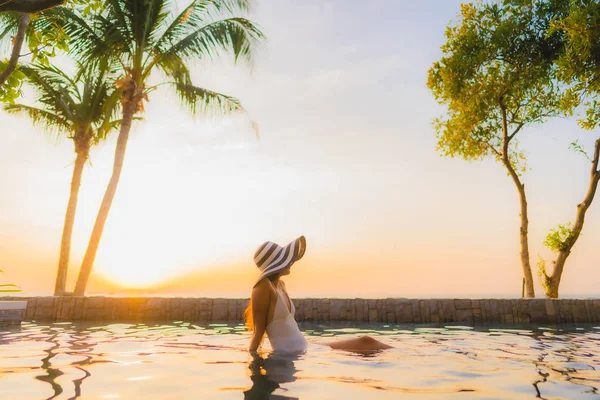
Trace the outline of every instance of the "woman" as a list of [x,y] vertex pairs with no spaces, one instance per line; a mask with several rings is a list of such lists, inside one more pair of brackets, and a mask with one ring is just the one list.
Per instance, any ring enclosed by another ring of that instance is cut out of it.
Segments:
[[[245,317],[248,328],[253,332],[248,351],[253,352],[257,351],[266,332],[274,352],[301,353],[306,351],[308,343],[300,331],[294,318],[295,308],[291,301],[281,277],[290,274],[290,268],[294,263],[302,258],[306,249],[306,238],[302,236],[283,247],[269,241],[262,244],[255,253],[254,260],[261,273],[252,290],[251,300],[245,313]],[[392,347],[367,336],[325,343],[331,348],[357,352],[368,352],[390,348]]]

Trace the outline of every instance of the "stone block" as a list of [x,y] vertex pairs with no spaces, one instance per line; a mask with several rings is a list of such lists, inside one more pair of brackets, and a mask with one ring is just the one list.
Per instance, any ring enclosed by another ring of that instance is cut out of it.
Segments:
[[600,322],[600,299],[596,300],[592,300],[592,310],[594,321],[595,322]]
[[513,313],[511,304],[509,300],[504,299],[503,301],[502,299],[503,312],[504,318],[504,322],[508,324],[513,324],[515,323],[515,319]]
[[51,296],[53,297],[41,297],[37,298],[37,307],[42,308],[53,308],[56,300],[57,300],[57,297]]
[[543,323],[547,322],[547,317],[546,310],[545,299],[529,299],[528,301],[529,305],[529,309],[532,323]]
[[194,322],[200,320],[200,315],[199,311],[200,299],[190,298],[181,298],[179,304],[181,310],[182,316],[182,320],[188,322]]
[[235,321],[236,319],[236,311],[237,307],[236,300],[234,299],[228,299],[227,302],[228,311],[227,312],[227,319],[230,321]]
[[102,309],[105,305],[105,302],[106,298],[104,297],[87,297],[86,300],[86,308],[92,310],[98,309]]
[[177,297],[173,298],[169,298],[167,303],[166,320],[168,321],[179,321],[183,320],[183,311],[181,307],[181,298]]
[[386,299],[381,299],[378,304],[378,318],[379,322],[386,323],[388,323],[387,315],[388,309],[386,301]]
[[395,305],[395,309],[396,319],[397,323],[413,323],[412,305],[410,300],[402,299],[398,299]]
[[571,302],[568,300],[562,300],[561,302],[561,306],[563,319],[563,323],[569,324],[573,324],[574,322],[574,316]]
[[421,323],[431,323],[431,319],[429,309],[429,300],[419,300],[420,313],[421,319]]
[[473,322],[473,310],[471,309],[460,309],[455,311],[455,322],[472,324]]
[[454,302],[455,306],[455,310],[471,310],[472,308],[472,301],[469,299],[455,299]]
[[412,319],[413,323],[422,323],[421,312],[420,301],[416,299],[412,299],[410,300],[412,312]]
[[32,298],[27,300],[27,306],[24,317],[24,320],[29,321],[33,320],[35,316],[35,312],[37,304],[37,298]]
[[519,301],[519,310],[522,320],[523,323],[531,323],[531,316],[529,308],[529,302],[525,299]]
[[385,299],[386,311],[385,309],[386,315],[386,319],[389,324],[394,324],[397,322],[396,317],[396,304],[398,300],[391,298],[387,298],[389,299]]
[[72,316],[73,312],[75,306],[76,298],[72,297],[63,297],[61,303],[60,308],[58,312],[57,319],[59,321],[69,321],[73,320]]
[[587,317],[587,313],[584,300],[571,300],[573,303],[573,307],[574,319],[576,323],[585,323],[589,322]]
[[364,309],[365,305],[365,300],[361,299],[354,299],[355,311],[355,319],[358,321],[365,321],[366,317],[367,319],[368,317],[365,313]]
[[330,304],[330,300],[328,299],[318,299],[317,302],[318,321],[321,321],[326,322],[330,321],[330,313],[329,315],[330,309],[329,310]]
[[[149,298],[142,308],[141,310],[142,318],[151,321],[167,320],[168,299],[164,298]],[[106,308],[108,308],[108,304],[106,304]]]
[[71,321],[78,321],[83,319],[83,314],[85,303],[85,297],[84,297],[78,296],[80,297],[73,297],[74,301],[72,310],[71,311]]
[[345,300],[341,299],[331,299],[329,303],[329,318],[333,321],[337,321],[344,320],[346,315],[346,307]]
[[545,299],[545,302],[546,314],[549,322],[556,322],[557,320],[557,310],[555,305],[555,301],[551,299]]
[[242,321],[244,317],[244,313],[249,303],[249,299],[237,299],[236,302],[236,320]]
[[475,299],[473,301],[472,299],[473,323],[475,325],[481,325],[482,323],[482,318],[481,303],[479,300]]
[[214,314],[214,301],[217,299],[203,298],[199,299],[192,299],[196,301],[191,304],[195,314],[194,319],[198,321],[205,322],[209,322],[218,321]]
[[456,316],[455,303],[453,299],[442,299],[441,302],[441,310],[443,314],[443,318],[442,322],[453,322],[456,320]]
[[439,305],[437,300],[435,299],[430,299],[426,302],[429,308],[429,312],[430,322],[433,323],[438,323],[440,322],[440,318]]
[[511,307],[514,319],[514,322],[519,324],[523,322],[522,315],[519,308],[519,301],[521,300],[516,299],[513,299],[509,300]]
[[501,323],[503,318],[503,307],[500,299],[489,299],[490,313],[490,323]]
[[376,299],[369,299],[367,300],[368,304],[368,317],[369,317],[368,321],[371,322],[375,322],[379,321],[378,303],[380,302]]
[[222,322],[228,320],[228,303],[227,299],[213,299],[212,306],[212,318],[209,319],[209,321],[214,322]]
[[35,313],[33,319],[37,321],[54,321],[56,317],[57,312],[56,307],[58,297],[41,297],[37,299]]

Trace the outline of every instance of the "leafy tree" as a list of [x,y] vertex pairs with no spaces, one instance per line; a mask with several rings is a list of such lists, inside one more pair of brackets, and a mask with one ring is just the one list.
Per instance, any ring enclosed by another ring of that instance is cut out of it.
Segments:
[[556,81],[554,62],[562,50],[561,32],[548,33],[549,24],[563,9],[563,1],[506,1],[461,5],[461,19],[456,25],[448,27],[446,31],[447,42],[442,46],[443,56],[429,71],[428,84],[437,100],[448,107],[448,113],[434,122],[439,148],[443,155],[471,160],[493,158],[502,164],[514,183],[518,193],[520,208],[520,257],[528,297],[535,297],[528,242],[528,208],[525,185],[522,181],[522,175],[526,170],[525,155],[518,147],[517,137],[526,126],[543,122],[564,112],[564,104],[561,100],[563,91]]
[[85,15],[102,10],[103,2],[99,0],[71,0],[66,2],[62,0],[18,0],[4,1],[0,0],[0,40],[12,38],[12,48],[10,58],[6,61],[0,61],[0,101],[10,103],[15,101],[20,95],[20,88],[25,75],[18,73],[19,58],[24,57],[21,53],[24,42],[28,43],[29,53],[25,54],[33,56],[31,62],[40,62],[47,65],[50,58],[56,56],[56,50],[68,51],[67,38],[62,29],[52,21],[54,15],[52,8],[63,4],[67,7],[80,9]]
[[[570,93],[578,102],[582,102],[585,108],[585,117],[578,122],[585,130],[592,130],[598,127],[600,120],[600,3],[596,0],[571,0],[569,14],[554,22],[550,32],[562,33],[565,39],[565,51],[557,61],[559,68],[559,77],[567,84],[571,86]],[[594,199],[600,180],[600,137],[595,142],[592,157],[577,142],[572,144],[574,150],[584,155],[591,163],[587,192],[582,202],[577,205],[574,223],[559,226],[551,231],[544,244],[556,254],[556,258],[553,262],[552,272],[548,275],[545,261],[540,259],[539,272],[546,295],[551,298],[558,297],[561,277],[567,260],[582,231],[586,215]]]

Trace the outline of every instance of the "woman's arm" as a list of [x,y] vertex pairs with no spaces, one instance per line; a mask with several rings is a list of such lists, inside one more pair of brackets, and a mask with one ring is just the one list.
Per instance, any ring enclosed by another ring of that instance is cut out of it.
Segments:
[[261,343],[266,329],[268,309],[269,309],[271,292],[270,289],[269,284],[265,279],[253,289],[251,297],[252,299],[252,312],[254,324],[254,329],[249,348],[249,352],[256,352]]

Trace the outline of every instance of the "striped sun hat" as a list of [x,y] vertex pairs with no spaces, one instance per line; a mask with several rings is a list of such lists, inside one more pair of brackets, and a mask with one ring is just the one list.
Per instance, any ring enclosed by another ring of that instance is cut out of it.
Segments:
[[306,240],[303,235],[283,247],[273,242],[268,241],[259,246],[254,255],[254,259],[255,263],[262,273],[254,285],[255,286],[263,279],[277,273],[290,266],[294,263],[302,258],[306,249]]

